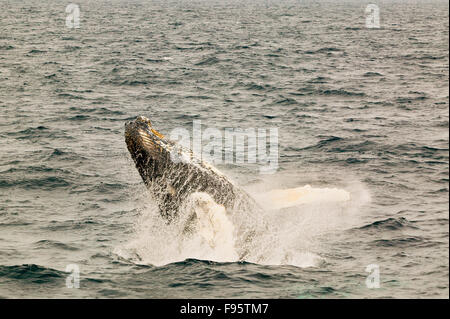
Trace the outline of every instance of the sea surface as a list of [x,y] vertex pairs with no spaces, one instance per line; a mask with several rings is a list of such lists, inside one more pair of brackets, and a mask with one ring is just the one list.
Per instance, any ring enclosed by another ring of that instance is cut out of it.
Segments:
[[[143,1],[97,1],[73,0],[80,8],[80,28],[66,27],[66,1],[10,1],[0,0],[0,221],[0,298],[449,298],[449,10],[448,1],[375,1],[380,10],[380,28],[366,28],[366,1]],[[279,168],[275,174],[259,174],[257,164],[220,164],[215,165],[255,198],[270,190],[310,186],[314,189],[345,190],[351,199],[335,203],[326,195],[286,208],[268,210],[260,216],[270,224],[269,231],[279,241],[260,253],[263,261],[234,259],[219,249],[206,250],[200,245],[178,250],[179,233],[160,221],[158,210],[135,168],[124,141],[124,124],[142,114],[164,135],[179,127],[192,131],[193,120],[199,120],[205,128],[278,128]],[[71,288],[76,278],[79,269],[79,288]]]

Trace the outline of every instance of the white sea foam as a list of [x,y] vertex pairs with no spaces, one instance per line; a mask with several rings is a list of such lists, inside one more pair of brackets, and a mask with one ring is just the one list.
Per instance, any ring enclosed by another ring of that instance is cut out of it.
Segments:
[[234,262],[240,260],[238,242],[239,230],[244,224],[248,227],[248,222],[259,226],[261,219],[265,221],[268,228],[258,232],[254,240],[254,244],[242,260],[255,263],[274,265],[286,264],[301,267],[312,267],[320,265],[325,260],[313,250],[317,247],[313,237],[344,224],[346,215],[351,215],[363,196],[357,192],[353,194],[347,190],[334,188],[316,188],[306,185],[298,188],[272,190],[264,194],[252,194],[261,206],[265,208],[258,220],[253,221],[243,214],[228,214],[223,206],[217,204],[207,193],[193,193],[180,209],[179,217],[173,222],[169,223],[161,217],[156,207],[151,207],[144,210],[136,224],[134,238],[124,246],[116,250],[116,253],[135,262],[159,266],[191,258],[221,262]]

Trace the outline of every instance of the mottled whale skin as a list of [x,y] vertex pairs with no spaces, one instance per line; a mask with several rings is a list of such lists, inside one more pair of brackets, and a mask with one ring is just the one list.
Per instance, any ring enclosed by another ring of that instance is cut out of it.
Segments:
[[223,174],[211,165],[199,159],[188,149],[182,147],[164,136],[153,128],[149,119],[143,116],[139,116],[135,120],[125,124],[125,140],[129,151],[144,182],[158,203],[162,215],[170,220],[176,216],[178,209],[189,195],[196,192],[203,192],[208,194],[219,204],[224,206],[229,213],[245,210],[250,212],[256,203],[250,196],[231,181]]

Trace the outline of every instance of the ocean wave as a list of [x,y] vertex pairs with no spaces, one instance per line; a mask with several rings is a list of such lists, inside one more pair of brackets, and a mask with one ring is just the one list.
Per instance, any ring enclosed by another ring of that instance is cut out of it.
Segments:
[[41,284],[48,283],[53,283],[61,280],[67,276],[64,272],[34,264],[25,264],[21,265],[17,265],[9,266],[0,265],[0,278],[14,279],[29,283]]
[[200,66],[204,66],[204,65],[208,66],[213,65],[220,62],[220,61],[217,57],[213,56],[212,57],[208,57],[196,63],[195,64],[195,65]]
[[358,228],[358,229],[363,230],[390,230],[388,231],[397,230],[401,230],[407,228],[411,228],[415,229],[418,227],[416,227],[409,221],[405,218],[403,217],[399,217],[401,218],[389,218],[382,220],[376,221],[372,223]]
[[366,94],[362,92],[357,92],[349,91],[341,88],[339,89],[326,89],[316,90],[313,94],[323,95],[328,96],[356,96],[361,97],[366,96]]
[[49,139],[69,139],[71,140],[75,138],[69,134],[64,130],[57,129],[53,128],[51,129],[48,127],[41,125],[36,127],[32,127],[22,130],[14,132],[8,132],[7,135],[14,137],[19,140],[25,140],[31,142],[35,141],[35,140],[48,138]]
[[335,47],[323,47],[325,48],[321,48],[314,51],[310,50],[305,51],[304,53],[307,54],[317,54],[324,53],[339,52],[343,52],[343,50]]
[[64,149],[64,150],[56,148],[51,151],[47,151],[49,152],[46,154],[51,153],[47,156],[47,160],[62,161],[73,161],[77,160],[80,161],[84,161],[88,159],[84,156],[80,154],[73,151],[69,151],[68,149]]
[[367,72],[362,75],[365,77],[376,77],[383,76],[383,74],[376,72]]
[[35,166],[29,165],[30,166],[18,167],[12,167],[3,171],[0,171],[0,174],[7,174],[28,173],[26,174],[35,173],[56,173],[54,172],[63,173],[69,173],[69,171],[62,169],[43,165],[39,166]]
[[78,230],[86,228],[86,227],[99,225],[100,224],[91,218],[85,218],[87,219],[77,220],[57,221],[53,220],[49,221],[45,226],[41,227],[41,229],[51,231],[67,231]]
[[18,187],[24,189],[36,189],[47,190],[51,191],[57,188],[65,188],[71,185],[72,183],[61,177],[53,176],[48,177],[38,178],[30,178],[17,180],[9,179],[0,179],[0,188],[9,188]]
[[395,247],[402,248],[423,247],[421,248],[427,247],[431,247],[442,244],[436,241],[431,241],[421,236],[407,236],[403,237],[397,237],[389,239],[381,239],[372,241],[371,244],[372,246],[383,247]]
[[33,244],[36,250],[37,249],[55,249],[73,251],[79,250],[79,248],[57,241],[51,240],[41,240],[39,241],[38,241]]

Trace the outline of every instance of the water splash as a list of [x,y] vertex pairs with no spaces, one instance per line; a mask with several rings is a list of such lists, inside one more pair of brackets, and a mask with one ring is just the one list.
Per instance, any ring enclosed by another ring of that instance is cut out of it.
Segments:
[[[131,241],[116,250],[117,254],[134,262],[159,266],[191,258],[221,262],[236,262],[242,260],[259,264],[278,265],[286,264],[302,267],[315,267],[324,262],[324,258],[313,252],[314,242],[313,237],[336,226],[343,222],[343,214],[350,213],[361,201],[362,195],[335,188],[316,188],[306,185],[298,188],[272,190],[264,194],[253,194],[253,196],[263,208],[259,216],[227,212],[223,206],[218,204],[207,193],[192,193],[180,208],[178,219],[170,223],[160,216],[158,208],[154,206],[144,209],[136,225],[134,237]],[[253,227],[255,231],[251,244],[244,248],[241,246],[246,244],[239,229]],[[242,250],[248,250],[242,258]]]
[[179,210],[185,214],[178,219],[179,228],[184,227],[183,231],[184,235],[182,243],[190,248],[194,242],[196,247],[201,247],[210,254],[216,255],[217,251],[219,253],[216,258],[222,261],[233,261],[237,260],[238,256],[235,245],[235,230],[234,226],[228,217],[224,206],[217,204],[209,194],[200,193],[194,193],[187,198],[187,203]]

